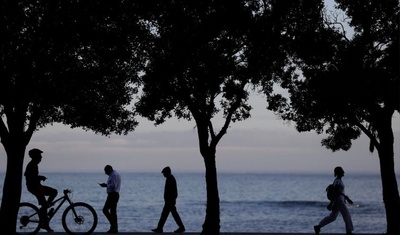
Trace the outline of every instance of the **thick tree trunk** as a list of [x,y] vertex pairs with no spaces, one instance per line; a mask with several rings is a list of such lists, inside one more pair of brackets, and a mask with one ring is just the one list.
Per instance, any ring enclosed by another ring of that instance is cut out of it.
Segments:
[[[3,189],[3,195],[1,204],[0,215],[0,226],[2,233],[7,234],[15,234],[17,214],[20,201],[21,197],[22,185],[22,181],[23,165],[24,157],[26,146],[25,144],[19,144],[17,140],[11,141],[6,142],[2,140],[2,142],[7,154],[7,166]],[[18,141],[21,143],[22,141]]]
[[379,155],[380,161],[381,175],[383,194],[383,200],[385,205],[387,225],[387,235],[400,235],[400,200],[394,168],[394,164],[393,155],[385,153],[380,153]]
[[211,234],[216,235],[220,233],[220,204],[217,179],[217,171],[216,167],[215,154],[210,154],[206,156],[202,156],[204,157],[206,172],[205,176],[206,180],[207,192],[207,200],[206,215],[205,220],[203,225],[203,229],[201,234],[207,235]]
[[394,138],[392,128],[392,115],[382,115],[378,125],[378,136],[380,141],[380,145],[378,151],[380,162],[380,167],[382,184],[383,194],[383,199],[385,206],[386,211],[387,229],[387,235],[400,235],[400,199],[397,181],[396,178],[394,162]]

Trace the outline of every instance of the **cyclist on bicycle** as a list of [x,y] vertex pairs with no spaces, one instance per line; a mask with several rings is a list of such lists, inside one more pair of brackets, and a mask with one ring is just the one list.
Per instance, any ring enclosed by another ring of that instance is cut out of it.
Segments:
[[[29,150],[29,154],[31,161],[27,164],[25,174],[27,189],[31,193],[37,198],[39,205],[41,205],[40,211],[42,224],[41,223],[41,228],[45,229],[48,232],[54,232],[49,226],[47,216],[47,210],[51,205],[51,204],[57,195],[58,191],[55,189],[47,186],[41,185],[41,181],[45,181],[47,179],[45,176],[39,175],[38,165],[41,161],[43,152],[37,148]],[[45,196],[48,196],[48,199],[46,200]]]

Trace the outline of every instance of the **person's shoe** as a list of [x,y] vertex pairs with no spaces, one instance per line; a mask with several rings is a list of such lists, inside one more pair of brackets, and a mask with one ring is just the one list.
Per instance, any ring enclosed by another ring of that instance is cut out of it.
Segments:
[[314,226],[314,230],[316,235],[319,235],[320,231],[320,227],[321,226],[318,225]]
[[175,233],[181,233],[185,232],[185,227],[179,227],[178,229],[173,232]]
[[47,223],[46,225],[42,225],[41,228],[45,230],[49,233],[51,233],[55,231],[51,229]]
[[118,229],[114,228],[110,228],[107,232],[107,233],[114,234],[118,234]]
[[150,230],[153,231],[155,233],[163,233],[163,229],[157,228]]

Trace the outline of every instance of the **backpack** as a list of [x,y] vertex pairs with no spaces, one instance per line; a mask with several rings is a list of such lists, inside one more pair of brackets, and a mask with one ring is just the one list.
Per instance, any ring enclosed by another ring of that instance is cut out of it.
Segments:
[[332,201],[336,199],[336,194],[335,189],[333,184],[329,184],[326,189],[327,197],[330,201]]

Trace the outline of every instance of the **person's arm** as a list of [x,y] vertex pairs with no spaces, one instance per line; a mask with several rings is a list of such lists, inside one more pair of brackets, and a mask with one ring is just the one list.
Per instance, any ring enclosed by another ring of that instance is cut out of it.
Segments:
[[177,191],[176,182],[173,176],[169,176],[166,180],[165,190],[164,195],[164,199],[167,201],[175,201],[177,196],[176,194]]
[[39,181],[44,181],[48,178],[47,177],[40,175],[36,176],[38,177]]
[[30,162],[27,166],[24,174],[26,178],[26,180],[30,182],[31,185],[39,185],[42,180],[44,181],[47,178],[43,176],[40,176],[39,173],[38,167],[37,165]]
[[353,201],[346,195],[345,194],[345,199],[349,204],[353,204]]

